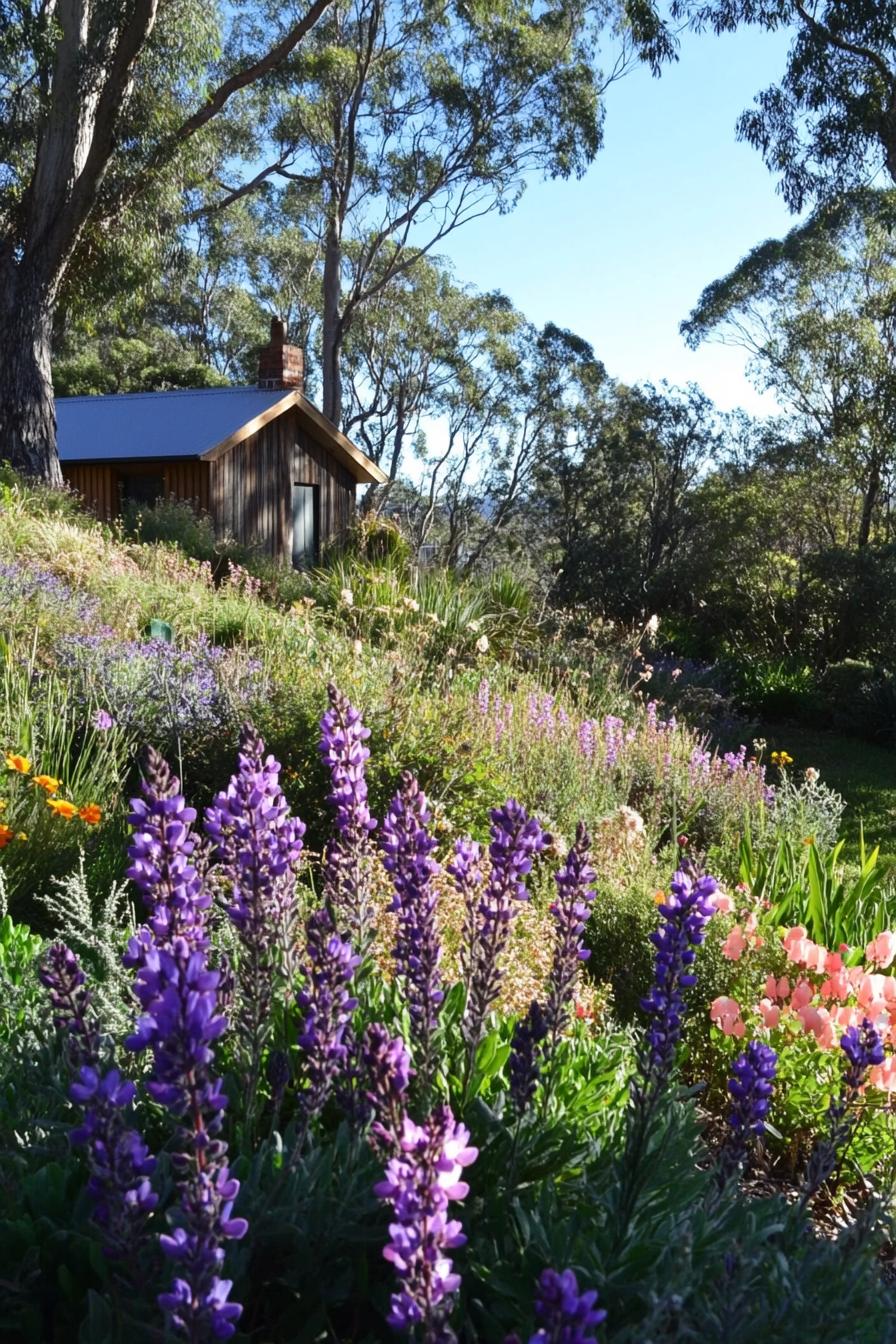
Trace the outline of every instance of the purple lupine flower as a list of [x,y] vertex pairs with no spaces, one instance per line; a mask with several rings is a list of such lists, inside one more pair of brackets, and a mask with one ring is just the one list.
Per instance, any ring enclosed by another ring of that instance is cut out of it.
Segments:
[[378,1023],[371,1023],[366,1027],[361,1044],[361,1060],[367,1087],[366,1096],[373,1118],[371,1137],[374,1147],[390,1152],[398,1149],[403,1126],[405,1097],[413,1071],[405,1043],[401,1037],[391,1037],[386,1027]]
[[765,1128],[765,1120],[770,1106],[777,1067],[777,1054],[771,1047],[754,1039],[733,1063],[728,1085],[728,1091],[732,1104],[727,1117],[731,1135],[725,1146],[723,1171],[729,1173],[743,1162],[750,1137],[763,1135]]
[[93,1203],[93,1216],[104,1232],[104,1249],[111,1258],[131,1257],[139,1245],[148,1216],[159,1201],[148,1182],[156,1163],[138,1132],[127,1125],[124,1114],[136,1095],[133,1082],[123,1081],[117,1068],[103,1073],[100,1058],[100,1035],[83,972],[74,953],[61,942],[49,948],[37,975],[50,992],[55,1026],[65,1034],[69,1056],[79,1068],[68,1095],[82,1110],[82,1122],[69,1133],[71,1144],[84,1147],[90,1174],[87,1189]]
[[214,1072],[214,1044],[229,1024],[221,1009],[221,993],[226,974],[208,964],[209,943],[204,920],[212,898],[191,858],[196,846],[190,831],[196,812],[186,806],[177,782],[160,755],[150,753],[142,800],[133,800],[131,819],[136,828],[129,851],[132,862],[128,873],[140,888],[149,910],[149,921],[130,942],[125,962],[136,967],[134,991],[142,1010],[127,1046],[137,1053],[150,1048],[154,1060],[146,1091],[179,1120],[173,1161],[180,1197],[177,1226],[159,1241],[164,1253],[178,1264],[171,1290],[157,1298],[172,1325],[193,1341],[230,1337],[243,1308],[227,1301],[231,1283],[221,1277],[225,1242],[245,1235],[246,1220],[230,1216],[239,1185],[228,1173],[226,1144],[218,1136],[227,1099]]
[[141,934],[131,940],[124,961],[127,966],[139,966],[149,939],[156,948],[170,946],[180,937],[191,947],[208,948],[204,919],[212,900],[192,859],[196,845],[191,829],[197,815],[180,792],[180,784],[161,755],[151,747],[147,749],[142,798],[132,799],[129,821],[134,830],[128,849],[130,864],[125,874],[134,882],[148,910],[147,925]]
[[578,733],[578,742],[580,754],[590,763],[594,759],[595,749],[595,719],[585,719],[579,724]]
[[883,1063],[885,1055],[883,1041],[875,1026],[867,1017],[860,1025],[847,1028],[840,1040],[840,1046],[846,1061],[839,1095],[831,1101],[828,1110],[828,1133],[817,1143],[809,1160],[801,1203],[805,1205],[808,1200],[832,1174],[837,1166],[839,1155],[851,1139],[858,1117],[856,1104],[867,1081],[870,1069]]
[[460,1179],[463,1169],[475,1161],[479,1151],[468,1145],[469,1131],[455,1120],[448,1104],[437,1108],[422,1127],[405,1116],[399,1142],[399,1151],[387,1164],[385,1178],[374,1187],[376,1195],[392,1204],[394,1220],[389,1226],[390,1240],[382,1253],[394,1266],[402,1286],[392,1297],[388,1323],[397,1330],[408,1331],[422,1325],[425,1344],[448,1344],[454,1337],[447,1323],[452,1304],[451,1297],[461,1282],[446,1252],[466,1243],[460,1222],[447,1217],[450,1201],[464,1199],[470,1188]]
[[672,878],[669,895],[659,908],[662,919],[661,927],[649,936],[656,950],[654,982],[649,995],[642,1000],[642,1007],[648,1015],[647,1050],[644,1066],[647,1081],[659,1088],[673,1065],[685,1010],[683,990],[693,985],[696,978],[690,969],[695,960],[695,947],[703,943],[706,924],[716,911],[711,899],[718,887],[716,879],[707,875],[696,878],[680,869]]
[[596,894],[591,884],[597,879],[590,862],[589,836],[584,824],[579,822],[575,842],[569,852],[565,864],[555,876],[558,892],[556,899],[550,908],[556,927],[554,955],[548,982],[548,994],[545,1013],[551,1038],[555,1042],[566,1025],[580,963],[588,959],[590,952],[582,943],[582,935]]
[[488,716],[491,693],[490,684],[487,678],[482,678],[480,681],[477,694],[477,708],[480,715],[484,717]]
[[218,874],[229,887],[227,912],[237,929],[242,949],[239,980],[244,1042],[253,1062],[260,1060],[276,978],[286,950],[292,946],[295,915],[295,867],[301,853],[305,825],[292,815],[279,783],[280,764],[265,752],[264,742],[250,724],[242,728],[237,770],[225,791],[219,793],[205,814],[205,830],[213,846],[213,858],[219,865]]
[[383,865],[391,875],[395,894],[390,908],[398,917],[394,956],[398,975],[403,985],[410,1015],[412,1036],[420,1051],[421,1067],[425,1076],[429,1073],[432,1036],[438,1022],[438,1010],[444,998],[439,973],[441,950],[436,919],[437,897],[433,882],[440,869],[431,855],[437,843],[427,830],[431,817],[426,798],[413,775],[408,771],[402,773],[400,790],[392,801],[382,826]]
[[871,1021],[866,1017],[859,1026],[849,1026],[841,1038],[840,1047],[847,1059],[847,1065],[844,1075],[845,1088],[849,1092],[858,1093],[867,1081],[867,1075],[872,1067],[880,1066],[884,1061],[884,1047],[879,1033]]
[[297,1004],[304,1014],[298,1041],[306,1056],[306,1069],[310,1086],[304,1097],[305,1114],[309,1120],[321,1110],[335,1081],[345,1066],[349,1056],[348,1028],[358,1001],[349,995],[346,987],[352,980],[361,958],[353,953],[351,945],[337,934],[329,910],[322,908],[312,913],[307,922],[307,956],[306,983],[297,996]]
[[[462,956],[462,970],[469,990],[463,1028],[472,1049],[479,1043],[487,1014],[499,992],[503,970],[500,963],[509,936],[511,922],[520,904],[528,901],[529,896],[524,879],[531,869],[534,856],[544,848],[547,839],[538,821],[530,817],[519,803],[511,798],[503,807],[492,810],[491,841],[489,852],[491,864],[488,881],[471,913],[472,919]],[[456,850],[454,869],[464,871],[463,862]]]
[[367,940],[369,919],[368,892],[372,854],[370,837],[377,824],[369,809],[365,767],[370,753],[365,743],[371,731],[363,725],[360,713],[333,684],[328,689],[330,707],[321,718],[320,754],[331,775],[332,789],[327,800],[335,809],[335,834],[326,847],[324,857],[325,900],[337,919],[346,923],[353,938],[361,945]]
[[525,1016],[519,1019],[513,1033],[508,1065],[509,1079],[509,1092],[512,1103],[520,1117],[525,1113],[535,1096],[540,1072],[539,1063],[540,1048],[549,1033],[549,1025],[538,1002],[533,999]]
[[570,1269],[559,1272],[547,1267],[540,1276],[535,1301],[535,1316],[540,1328],[530,1337],[529,1344],[597,1344],[593,1329],[606,1319],[606,1311],[594,1308],[598,1298],[597,1290],[580,1291],[575,1273]]

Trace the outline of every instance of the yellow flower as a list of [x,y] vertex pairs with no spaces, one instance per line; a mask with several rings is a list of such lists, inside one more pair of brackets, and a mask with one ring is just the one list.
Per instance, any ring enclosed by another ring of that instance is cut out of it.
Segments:
[[77,814],[77,809],[74,804],[66,800],[50,798],[48,798],[47,803],[50,808],[56,815],[61,817],[66,820],[72,819]]
[[33,783],[43,789],[49,794],[53,794],[57,792],[61,786],[61,780],[52,776],[45,774],[41,774],[33,777]]
[[16,834],[16,839],[20,841],[27,841],[28,837],[25,832],[20,832]]
[[0,824],[0,849],[4,848],[13,838],[14,834],[10,827]]
[[19,773],[26,774],[30,773],[31,769],[31,762],[29,758],[21,754],[15,753],[8,753],[5,758],[6,765],[8,769]]
[[809,836],[804,838],[803,843],[806,846],[810,846],[814,845],[814,836]]
[[96,824],[101,820],[102,812],[98,805],[91,803],[80,808],[78,814],[81,820],[90,825]]
[[6,810],[7,804],[6,800],[0,799],[0,815]]

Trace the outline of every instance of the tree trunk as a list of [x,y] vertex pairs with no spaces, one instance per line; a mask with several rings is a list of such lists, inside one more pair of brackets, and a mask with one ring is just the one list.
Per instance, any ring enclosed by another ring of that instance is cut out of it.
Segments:
[[864,548],[869,542],[874,513],[881,484],[881,466],[879,458],[875,455],[871,461],[868,478],[864,494],[862,508],[857,545],[859,549]]
[[324,261],[323,294],[322,352],[322,380],[323,414],[338,428],[342,419],[341,349],[343,336],[340,310],[342,245],[338,220],[332,217],[327,226]]
[[16,470],[55,485],[63,483],[56,445],[56,422],[51,373],[52,304],[45,292],[11,267],[4,276],[0,328],[0,459],[8,459]]

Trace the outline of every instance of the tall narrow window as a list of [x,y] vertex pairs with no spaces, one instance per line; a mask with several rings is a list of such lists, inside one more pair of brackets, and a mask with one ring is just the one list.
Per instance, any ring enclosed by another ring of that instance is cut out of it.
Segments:
[[311,484],[295,483],[292,489],[292,520],[293,524],[292,557],[293,567],[299,569],[309,568],[317,563],[319,543],[319,487]]

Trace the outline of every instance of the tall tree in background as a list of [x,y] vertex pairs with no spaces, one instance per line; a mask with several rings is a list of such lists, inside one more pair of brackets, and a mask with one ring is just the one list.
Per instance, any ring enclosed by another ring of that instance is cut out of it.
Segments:
[[729,33],[746,24],[772,30],[793,29],[794,37],[781,81],[758,94],[754,108],[744,111],[738,123],[738,136],[759,149],[771,171],[780,175],[783,197],[794,212],[869,183],[881,167],[896,183],[896,3],[892,0],[672,0],[672,17],[687,18],[694,27]]
[[201,162],[187,163],[194,142],[236,95],[263,80],[294,51],[332,1],[316,0],[293,15],[287,9],[274,39],[257,51],[246,50],[238,39],[245,15],[232,10],[233,36],[226,44],[228,62],[219,59],[221,16],[216,7],[189,0],[129,0],[115,5],[88,0],[0,0],[0,449],[19,469],[51,481],[60,481],[50,363],[53,318],[62,285],[77,253],[121,222],[137,200],[146,211],[143,226],[157,216],[147,203],[150,186],[158,193],[163,175],[176,163],[185,174],[202,173]]
[[891,230],[896,216],[896,192],[859,192],[820,210],[781,240],[768,241],[750,252],[729,275],[707,287],[682,329],[692,347],[710,337],[746,348],[752,357],[749,369],[760,388],[770,389],[791,418],[793,463],[812,473],[838,477],[861,502],[849,541],[860,549],[870,541],[876,513],[892,491],[896,421],[896,238]]
[[[323,412],[338,425],[344,413],[341,360],[346,338],[361,309],[456,228],[487,211],[511,209],[529,172],[563,177],[583,172],[601,145],[604,88],[639,58],[657,65],[672,55],[672,44],[648,2],[628,0],[501,0],[470,4],[449,0],[337,0],[285,71],[278,96],[266,103],[267,140],[281,147],[276,175],[287,180],[283,204],[318,239],[322,258],[322,326],[320,343]],[[599,41],[608,31],[619,53],[606,77],[599,71]]]

